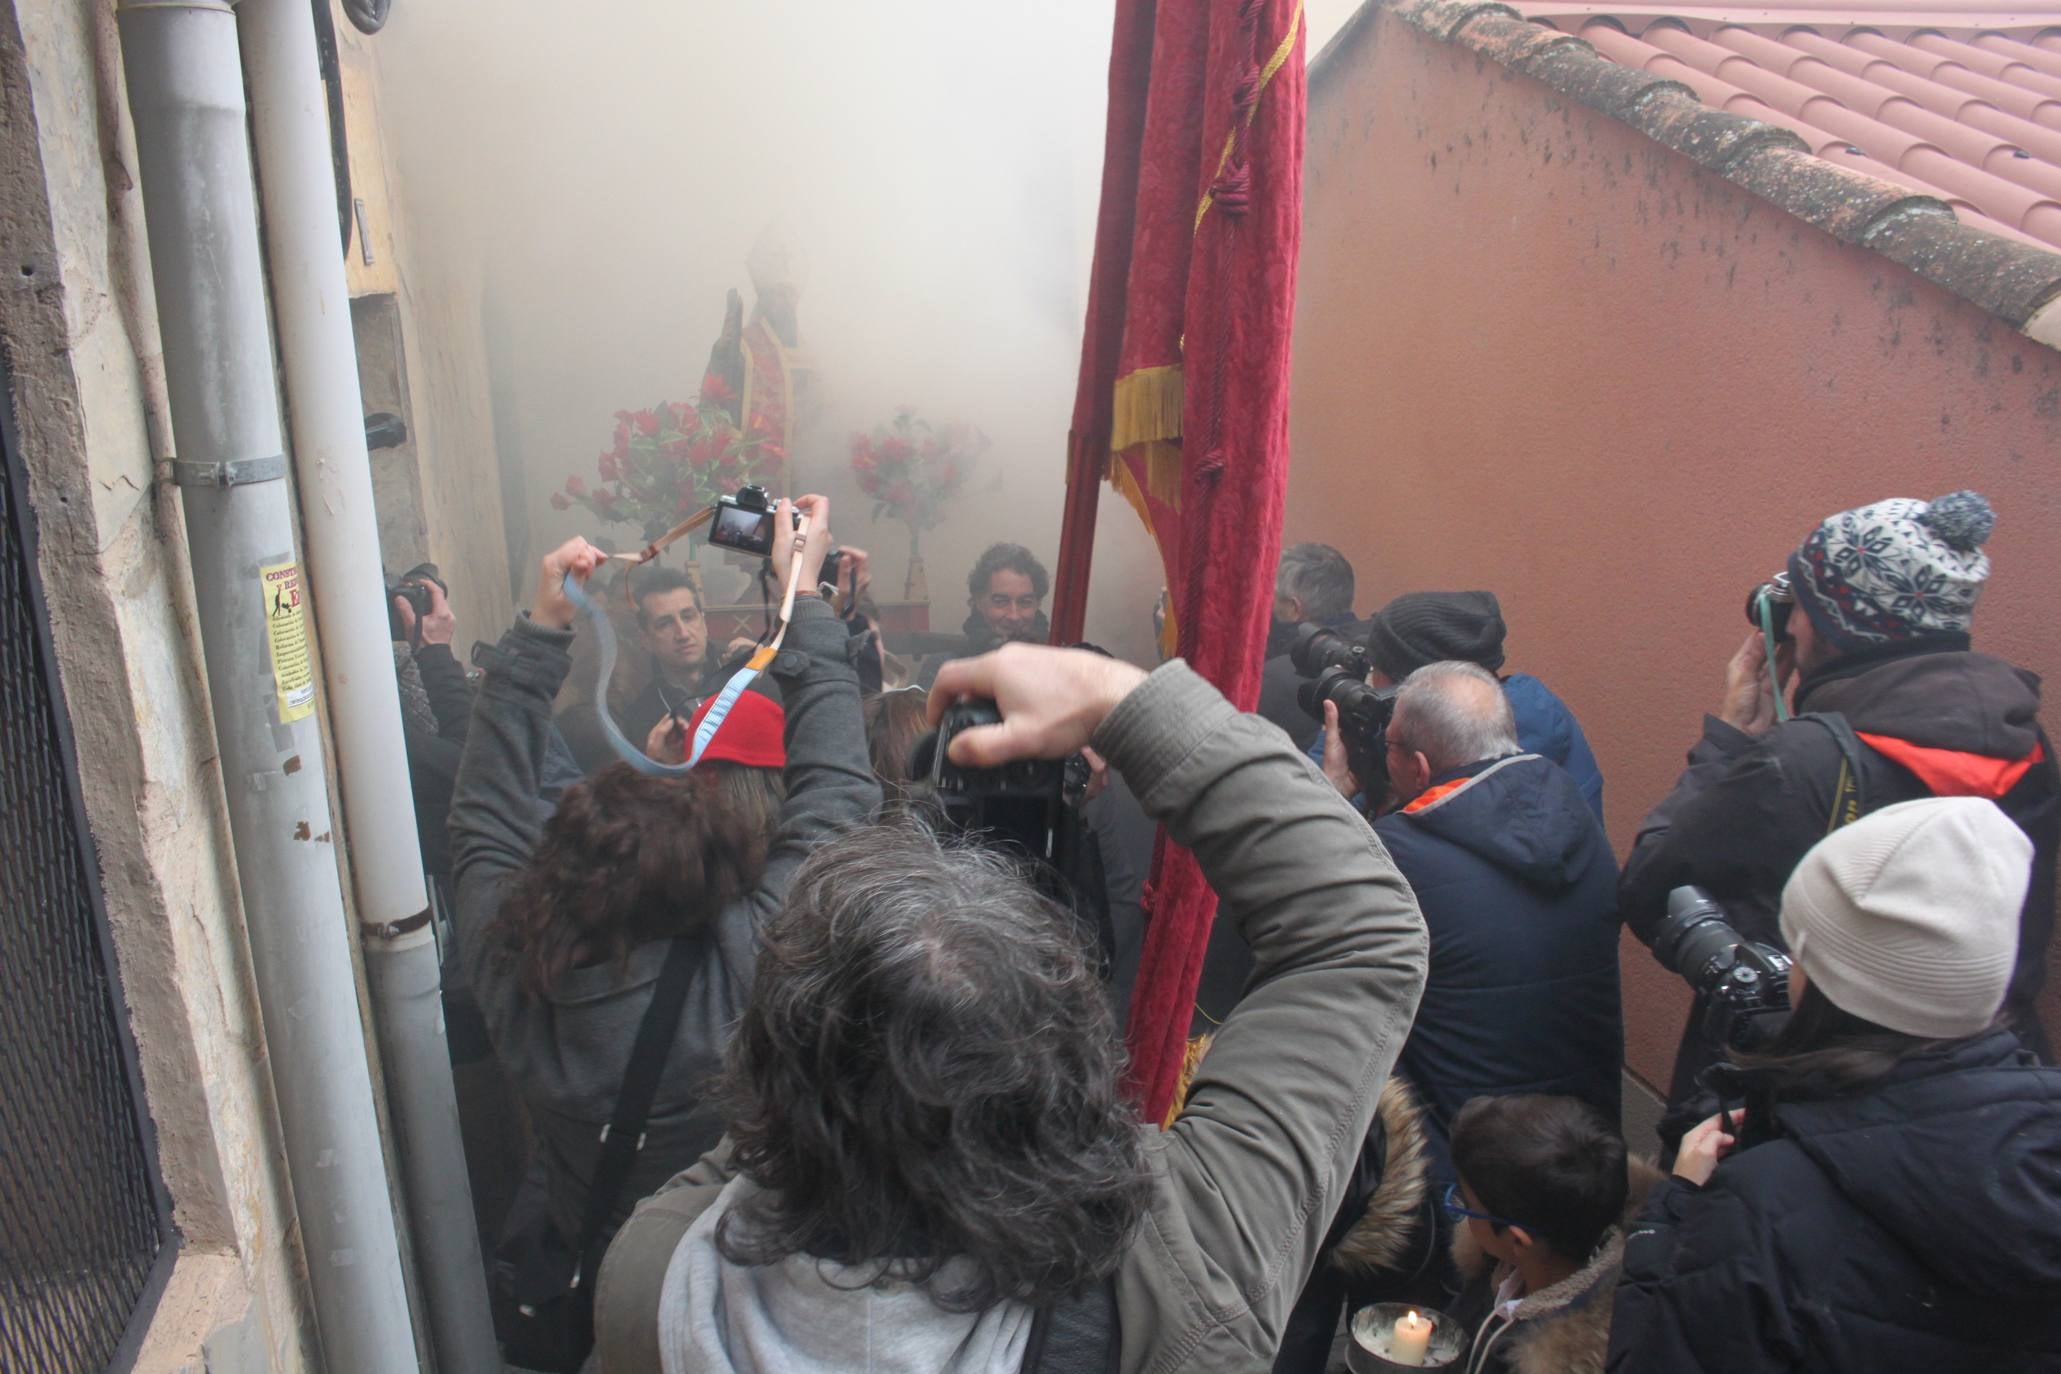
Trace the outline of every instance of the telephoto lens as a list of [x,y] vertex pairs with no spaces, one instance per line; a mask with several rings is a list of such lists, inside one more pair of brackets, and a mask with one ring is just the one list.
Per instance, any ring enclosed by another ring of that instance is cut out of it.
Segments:
[[1365,646],[1348,639],[1335,631],[1311,624],[1303,624],[1297,631],[1290,648],[1291,661],[1298,674],[1306,678],[1316,678],[1332,667],[1352,671],[1357,678],[1364,679],[1367,673],[1367,659]]

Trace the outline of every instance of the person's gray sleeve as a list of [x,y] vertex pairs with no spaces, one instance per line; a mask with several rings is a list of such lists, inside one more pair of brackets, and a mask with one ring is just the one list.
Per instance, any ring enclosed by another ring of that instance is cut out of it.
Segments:
[[1428,939],[1414,896],[1369,827],[1274,726],[1237,712],[1185,664],[1164,665],[1121,703],[1095,734],[1094,745],[1128,780],[1147,810],[1193,851],[1221,899],[1220,918],[1238,921],[1256,962],[1250,991],[1214,1038],[1175,1125],[1150,1143],[1156,1182],[1154,1204],[1118,1281],[1126,1372],[1182,1369],[1203,1340],[1222,1329],[1250,1347],[1253,1368],[1266,1368],[1339,1201],[1421,997],[1428,961]]
[[779,680],[785,712],[786,794],[760,881],[748,895],[723,910],[713,934],[726,975],[724,992],[732,1004],[727,1014],[739,1016],[754,969],[759,925],[781,907],[797,868],[818,843],[864,820],[880,805],[880,789],[871,767],[853,657],[859,646],[827,605],[815,598],[798,599],[786,644],[769,671]]
[[486,930],[499,909],[502,879],[527,862],[541,834],[546,813],[538,798],[541,773],[552,735],[552,702],[570,667],[571,632],[537,626],[524,615],[502,637],[476,699],[449,811],[458,946],[475,991],[484,997],[496,981],[488,967]]

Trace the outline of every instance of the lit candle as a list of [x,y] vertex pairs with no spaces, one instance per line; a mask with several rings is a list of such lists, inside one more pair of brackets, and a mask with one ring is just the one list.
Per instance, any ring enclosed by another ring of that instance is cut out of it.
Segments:
[[1435,1324],[1413,1309],[1395,1322],[1391,1334],[1389,1360],[1395,1364],[1407,1366],[1423,1366],[1427,1356],[1429,1340]]

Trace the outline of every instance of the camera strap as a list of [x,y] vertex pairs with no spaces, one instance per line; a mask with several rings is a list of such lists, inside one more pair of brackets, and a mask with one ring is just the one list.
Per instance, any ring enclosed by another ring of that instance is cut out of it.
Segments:
[[[793,615],[794,604],[802,576],[809,521],[805,516],[793,532],[792,555],[773,638],[755,650],[744,666],[730,678],[705,713],[683,764],[667,764],[651,758],[624,736],[607,708],[608,688],[615,670],[618,648],[614,628],[606,612],[597,606],[582,584],[568,575],[563,586],[568,599],[594,630],[599,658],[597,681],[593,705],[602,734],[619,758],[647,776],[682,777],[696,766],[736,702],[777,655]],[[709,519],[712,513],[705,511],[667,533],[636,555],[610,555],[635,567],[651,560],[669,543]]]
[[1774,610],[1768,587],[1763,585],[1756,594],[1756,607],[1764,641],[1766,668],[1772,687],[1774,705],[1777,723],[1791,719],[1789,708],[1784,698],[1783,688],[1777,663],[1777,644],[1774,628]]
[[1837,712],[1812,712],[1796,718],[1815,722],[1830,734],[1841,754],[1841,766],[1833,787],[1826,830],[1827,835],[1860,818],[1867,810],[1862,767],[1863,743],[1845,716]]

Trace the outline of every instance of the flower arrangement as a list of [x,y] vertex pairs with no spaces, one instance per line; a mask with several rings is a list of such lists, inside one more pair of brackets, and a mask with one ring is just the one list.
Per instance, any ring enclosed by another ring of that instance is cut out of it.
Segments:
[[890,422],[876,426],[870,434],[856,434],[852,437],[850,464],[862,492],[875,500],[874,519],[889,514],[910,526],[913,549],[921,531],[939,524],[944,504],[961,489],[976,458],[990,446],[987,436],[975,427],[958,422],[935,427],[908,407],[901,407]]
[[748,482],[776,487],[786,455],[780,443],[759,426],[740,429],[727,406],[727,390],[712,377],[695,404],[664,402],[645,410],[616,412],[612,446],[598,454],[594,484],[579,474],[568,476],[564,488],[549,497],[554,509],[586,508],[604,521],[639,525],[646,539],[655,539],[675,524]]

